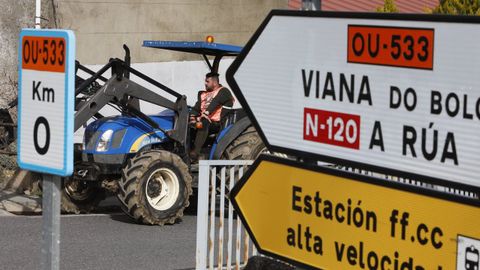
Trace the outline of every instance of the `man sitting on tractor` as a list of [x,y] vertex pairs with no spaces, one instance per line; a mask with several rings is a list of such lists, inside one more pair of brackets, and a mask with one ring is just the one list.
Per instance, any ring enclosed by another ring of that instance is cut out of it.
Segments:
[[214,72],[206,73],[205,84],[205,91],[199,91],[197,101],[191,111],[190,122],[195,125],[197,131],[194,143],[194,147],[190,153],[192,161],[198,160],[202,146],[203,146],[209,134],[209,131],[215,130],[219,130],[222,116],[222,109],[224,106],[229,107],[233,107],[234,99],[228,88],[222,86],[219,82],[219,74]]

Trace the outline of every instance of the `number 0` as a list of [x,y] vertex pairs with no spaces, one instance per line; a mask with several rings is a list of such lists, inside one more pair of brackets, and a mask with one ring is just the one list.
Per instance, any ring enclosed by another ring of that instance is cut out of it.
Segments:
[[352,119],[351,119],[347,121],[346,126],[346,138],[348,142],[348,143],[352,144],[356,142],[357,138],[357,126],[356,122]]
[[[49,148],[50,138],[50,132],[49,125],[47,119],[41,116],[39,117],[38,117],[34,125],[34,135],[33,133],[34,141],[34,145],[37,152],[41,155],[43,155],[47,153]],[[38,142],[38,129],[41,124],[45,125],[46,136],[45,145],[41,148]]]

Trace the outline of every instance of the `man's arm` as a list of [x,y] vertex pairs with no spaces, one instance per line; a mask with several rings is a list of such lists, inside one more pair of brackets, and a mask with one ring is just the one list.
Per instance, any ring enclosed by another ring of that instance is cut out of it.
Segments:
[[201,103],[201,95],[202,91],[199,91],[197,95],[197,101],[193,107],[192,108],[190,112],[190,114],[196,116],[200,115],[201,107],[200,109]]
[[221,106],[229,106],[229,107],[233,106],[233,97],[228,88],[223,87],[211,102],[208,107],[207,109],[208,113],[210,113],[214,111]]

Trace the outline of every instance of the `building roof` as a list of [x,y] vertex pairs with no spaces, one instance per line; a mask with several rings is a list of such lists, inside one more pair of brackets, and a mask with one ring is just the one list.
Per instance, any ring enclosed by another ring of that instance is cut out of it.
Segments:
[[[378,7],[383,6],[385,0],[321,0],[321,10],[326,11],[338,11],[361,12],[375,12]],[[393,0],[398,9],[400,13],[425,13],[427,9],[431,9],[439,5],[439,0]],[[301,9],[302,4],[302,0],[289,0],[288,7],[291,9]]]

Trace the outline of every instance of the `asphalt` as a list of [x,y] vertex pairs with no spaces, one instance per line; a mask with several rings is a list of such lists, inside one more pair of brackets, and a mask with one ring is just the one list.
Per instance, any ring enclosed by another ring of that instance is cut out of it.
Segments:
[[[196,246],[196,215],[186,215],[176,225],[156,226],[139,225],[122,212],[113,214],[75,215],[61,215],[60,226],[60,269],[77,270],[179,270],[193,270],[195,266]],[[41,252],[48,252],[48,248],[42,240],[43,228],[43,217],[39,215],[28,216],[22,215],[11,217],[0,217],[0,223],[2,227],[0,231],[0,238],[3,244],[0,248],[0,269],[41,269],[41,260],[46,254]]]

